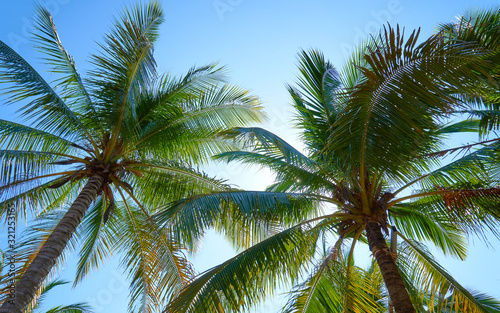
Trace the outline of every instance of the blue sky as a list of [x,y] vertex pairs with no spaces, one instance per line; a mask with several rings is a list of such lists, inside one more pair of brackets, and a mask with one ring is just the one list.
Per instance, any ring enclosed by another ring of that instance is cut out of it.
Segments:
[[[499,3],[491,0],[471,1],[388,0],[378,1],[316,1],[212,0],[163,1],[166,18],[155,53],[160,72],[169,72],[177,76],[185,73],[191,66],[217,62],[228,67],[230,81],[248,89],[261,98],[270,118],[266,127],[300,148],[296,132],[292,129],[290,100],[284,86],[296,80],[296,56],[299,49],[315,48],[321,50],[337,67],[341,67],[350,50],[361,40],[380,29],[387,22],[404,26],[408,33],[418,26],[422,28],[422,39],[431,34],[438,23],[450,21],[466,10],[475,7],[488,8]],[[109,28],[113,17],[121,9],[135,1],[103,0],[41,0],[40,3],[52,11],[62,42],[73,57],[81,73],[89,69],[89,55],[97,50],[97,43]],[[112,260],[98,272],[92,275],[76,289],[60,287],[54,290],[47,302],[54,305],[88,300],[97,312],[126,312],[128,287],[116,260]],[[452,272],[461,283],[467,287],[479,289],[500,298],[500,273],[496,268],[500,253],[486,247],[478,238],[471,242],[470,257],[464,262],[445,260],[442,264]],[[10,45],[38,69],[42,69],[29,44],[29,30],[34,11],[34,0],[3,1],[0,5],[0,39]],[[268,173],[234,164],[212,166],[206,171],[247,189],[262,190],[272,181]],[[194,262],[200,271],[223,261],[233,253],[229,246],[211,234]],[[281,299],[268,302],[255,312],[277,312]],[[2,118],[14,119],[15,108],[2,106]],[[71,281],[76,267],[70,262],[62,277]],[[460,139],[455,144],[464,143],[466,139]],[[494,241],[492,245],[498,249],[500,245]],[[362,251],[358,259],[363,260]]]

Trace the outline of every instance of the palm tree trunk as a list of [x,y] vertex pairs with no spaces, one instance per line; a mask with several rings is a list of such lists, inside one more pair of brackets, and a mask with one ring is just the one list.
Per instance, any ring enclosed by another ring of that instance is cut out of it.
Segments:
[[391,301],[396,313],[414,313],[416,312],[400,275],[394,258],[391,254],[386,242],[382,234],[380,225],[375,222],[368,222],[366,226],[367,238],[373,254],[378,264],[384,280],[386,287],[388,290]]
[[92,201],[96,199],[98,193],[104,182],[104,178],[98,174],[94,174],[90,178],[85,186],[56,227],[45,242],[36,256],[18,281],[15,286],[15,298],[11,299],[7,298],[0,308],[0,313],[23,313],[34,298],[38,289],[51,270],[75,231]]

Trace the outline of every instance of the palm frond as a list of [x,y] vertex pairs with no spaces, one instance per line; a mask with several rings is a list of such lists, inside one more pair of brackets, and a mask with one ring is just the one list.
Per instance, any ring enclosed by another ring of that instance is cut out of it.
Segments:
[[[235,128],[229,131],[223,133],[223,137],[229,139],[235,140],[241,143],[243,147],[249,150],[266,155],[266,156],[277,157],[286,162],[301,167],[315,169],[316,163],[312,160],[289,144],[278,136],[264,129],[256,127],[251,128]],[[221,157],[229,161],[229,158],[222,156]],[[231,154],[227,154],[227,156],[231,156]]]
[[178,78],[172,77],[168,74],[163,76],[156,80],[154,84],[138,96],[137,107],[136,105],[137,118],[140,124],[150,122],[155,119],[154,115],[162,112],[164,108],[170,109],[170,105],[175,104],[179,105],[195,95],[198,95],[213,88],[224,81],[224,69],[214,64],[210,64],[205,66],[190,68],[184,77]]
[[383,289],[383,281],[380,272],[376,270],[365,271],[357,267],[351,267],[348,275],[347,270],[346,258],[342,258],[341,253],[334,248],[316,267],[313,272],[306,281],[294,287],[290,294],[286,305],[282,310],[283,313],[302,313],[325,312],[339,313],[346,312],[385,312],[386,308],[382,305],[381,300],[385,297],[381,292]]
[[60,177],[40,183],[40,181],[29,181],[23,180],[6,185],[0,187],[0,216],[6,216],[8,208],[15,208],[15,216],[17,220],[21,216],[27,221],[28,211],[31,211],[33,217],[37,217],[46,213],[50,213],[52,210],[60,208],[79,191],[81,186],[77,184],[67,184],[55,189],[49,188],[60,181]]
[[[500,142],[496,141],[468,154],[458,159],[425,174],[401,187],[396,194],[417,183],[424,189],[430,189],[436,186],[440,186],[444,188],[450,188],[458,184],[472,184],[485,187],[489,185],[493,185],[500,180],[500,170],[496,161],[498,148],[500,146]],[[446,151],[441,151],[442,154],[446,154]]]
[[[400,251],[400,257],[398,257],[398,265],[405,269],[408,273],[412,273],[412,280],[418,287],[423,296],[430,296],[430,299],[435,299],[438,301],[428,303],[429,310],[433,313],[436,308],[436,304],[441,304],[449,305],[458,312],[489,312],[487,308],[472,295],[467,289],[462,286],[447,272],[440,266],[430,253],[423,245],[417,242],[410,240],[398,233],[398,236],[404,240],[406,246]],[[451,297],[447,298],[448,294]]]
[[152,221],[142,210],[124,203],[119,203],[117,207],[115,223],[113,222],[111,231],[123,254],[122,263],[128,273],[131,283],[130,289],[131,293],[129,312],[144,311],[154,311],[162,304],[167,302],[173,297],[195,276],[191,265],[184,255],[182,246],[177,242],[173,240],[168,232],[159,228]]
[[[75,304],[57,306],[50,309],[45,312],[47,313],[92,313],[94,312],[91,308],[87,303],[73,303]],[[29,309],[24,313],[33,313],[34,309],[38,308],[40,305],[40,303],[43,303],[47,295],[47,293],[51,291],[55,287],[67,284],[70,282],[59,280],[54,280],[45,285],[42,289],[41,293],[36,302],[36,304],[33,309]]]
[[[413,32],[406,41],[399,29],[388,26],[379,36],[381,44],[376,45],[376,49],[365,55],[368,66],[360,69],[366,80],[356,86],[349,98],[349,104],[336,121],[334,130],[330,137],[328,151],[342,160],[352,168],[360,167],[362,172],[367,167],[380,169],[389,179],[400,181],[407,171],[419,172],[422,164],[414,164],[414,157],[435,147],[439,138],[434,135],[430,136],[438,127],[438,119],[451,111],[458,101],[452,94],[463,93],[473,89],[466,79],[481,79],[471,69],[482,54],[473,44],[467,43],[447,44],[437,34],[417,46],[418,32]],[[364,173],[359,176],[363,179]]]
[[[233,311],[243,310],[263,299],[265,295],[272,294],[274,287],[287,282],[296,280],[301,274],[303,267],[309,263],[315,251],[317,236],[314,232],[308,231],[302,227],[298,226],[283,231],[255,245],[227,261],[203,273],[183,290],[178,297],[171,302],[164,311],[169,313],[180,312],[224,312],[224,308]],[[250,276],[249,273],[256,273]]]
[[23,150],[30,150],[49,151],[66,154],[71,154],[76,148],[82,150],[86,149],[66,139],[47,132],[43,131],[17,123],[5,120],[0,120],[0,143],[4,149]]
[[[500,199],[500,190],[498,187],[484,188],[480,185],[479,186],[469,185],[460,185],[449,188],[434,188],[430,191],[426,192],[419,192],[413,195],[398,199],[397,201],[407,198],[420,198],[412,202],[412,206],[425,212],[433,212],[462,231],[469,235],[477,235],[488,241],[486,234],[490,232],[496,236],[500,236],[497,230],[499,217],[498,206]],[[425,206],[427,208],[421,209]]]
[[4,42],[0,41],[0,83],[7,83],[9,87],[3,93],[8,95],[7,101],[10,103],[26,100],[29,102],[18,110],[24,118],[36,121],[36,128],[50,133],[77,141],[90,137],[87,130],[79,118],[68,106],[64,101],[42,77],[32,66]]
[[[104,44],[100,44],[101,50],[100,54],[91,56],[96,69],[89,72],[89,76],[94,78],[89,83],[93,88],[91,95],[97,99],[98,114],[107,128],[112,134],[109,154],[113,149],[121,130],[125,132],[131,132],[135,129],[136,117],[136,98],[153,80],[156,76],[156,65],[153,55],[153,43],[157,40],[159,27],[163,21],[163,13],[159,3],[153,1],[144,6],[138,5],[131,10],[125,10],[115,22],[113,28],[104,40]],[[106,155],[106,161],[111,155]]]
[[[481,304],[483,308],[487,309],[488,313],[500,313],[500,300],[497,299],[487,294],[478,291],[470,290],[471,295],[475,298],[477,302]],[[463,311],[465,307],[456,302],[453,302],[453,296],[450,296],[444,300],[443,307],[441,312],[452,313],[461,312],[462,309]]]
[[130,169],[142,172],[144,177],[133,179],[131,185],[136,189],[144,190],[136,195],[143,205],[147,206],[153,214],[161,207],[166,205],[171,202],[196,195],[220,191],[231,190],[230,186],[226,184],[224,180],[213,178],[204,173],[199,170],[177,162],[172,162],[145,160],[144,164],[131,165]]
[[0,180],[2,184],[6,184],[26,178],[26,173],[29,173],[34,176],[39,176],[44,174],[55,167],[54,162],[60,159],[60,156],[47,152],[28,150],[24,151],[16,150],[6,150],[0,149],[0,161],[2,165],[0,169]]
[[112,232],[107,229],[114,227],[107,224],[117,223],[112,217],[105,226],[103,221],[103,217],[105,210],[105,204],[104,200],[101,196],[87,212],[82,221],[79,232],[80,236],[79,241],[81,241],[81,249],[79,253],[79,258],[77,264],[76,276],[74,282],[74,287],[78,284],[89,274],[92,269],[98,269],[104,260],[112,256],[113,252],[117,251],[117,244]]
[[[35,32],[33,33],[34,41],[36,44],[36,50],[42,53],[43,59],[50,67],[50,72],[62,76],[55,81],[54,89],[62,89],[62,95],[66,100],[68,105],[74,112],[78,113],[81,119],[84,120],[86,125],[96,122],[97,117],[94,106],[79,74],[78,74],[74,60],[65,49],[61,42],[51,14],[47,9],[37,4],[36,8],[37,14],[34,21]],[[93,142],[93,138],[89,137],[90,141]],[[95,143],[93,143],[96,149]]]
[[457,121],[459,122],[450,123],[443,125],[437,132],[441,134],[451,134],[455,133],[472,132],[474,133],[479,131],[480,121],[480,120],[472,118],[468,118],[468,119]]
[[342,66],[339,71],[342,84],[343,88],[347,90],[352,90],[359,84],[364,82],[367,78],[362,73],[361,69],[369,66],[369,65],[365,56],[376,49],[383,42],[379,38],[371,36],[371,38],[367,38],[362,41],[356,46],[352,52],[347,58]]
[[299,66],[300,75],[298,79],[298,89],[287,85],[287,88],[292,97],[293,104],[297,112],[297,125],[304,131],[302,136],[312,153],[314,158],[319,156],[331,131],[331,128],[342,108],[339,92],[341,81],[339,75],[333,65],[325,59],[324,55],[320,51],[312,50],[306,51],[302,50],[299,54]]
[[74,303],[74,304],[58,306],[50,309],[45,312],[47,313],[92,313],[94,312],[91,307],[91,306],[86,303]]
[[155,215],[159,223],[174,226],[176,234],[176,238],[190,245],[194,245],[207,229],[216,226],[231,227],[223,231],[235,232],[231,230],[234,226],[239,225],[246,226],[240,232],[240,236],[246,237],[243,231],[246,227],[249,234],[273,231],[277,222],[283,225],[300,222],[316,212],[314,204],[315,197],[297,193],[285,193],[254,191],[226,191],[203,195],[198,195],[174,202]]
[[[166,158],[172,158],[172,151],[176,153],[175,157],[194,162],[199,162],[206,159],[215,153],[225,151],[219,147],[222,142],[214,141],[218,133],[233,127],[242,126],[262,121],[264,116],[258,99],[247,92],[235,86],[225,85],[221,87],[214,87],[202,93],[197,97],[192,98],[182,103],[182,107],[174,108],[165,108],[156,113],[154,122],[143,127],[137,145],[137,149],[146,147],[150,148],[155,147],[155,153]],[[227,144],[222,146],[227,148]]]
[[334,190],[334,184],[321,172],[313,172],[304,166],[299,166],[284,160],[284,157],[275,154],[270,151],[264,151],[259,153],[255,152],[239,151],[232,151],[219,154],[215,158],[219,160],[223,160],[227,162],[238,161],[248,164],[253,164],[269,168],[276,176],[276,180],[290,183],[286,185],[280,185],[280,189],[276,186],[267,190],[269,191],[287,192],[291,191],[294,192],[299,190],[310,193],[319,192],[326,190]]
[[424,241],[430,241],[446,255],[450,255],[465,261],[467,253],[467,239],[463,230],[458,226],[449,220],[448,215],[443,215],[441,211],[434,211],[432,206],[409,204],[402,204],[391,207],[390,212],[389,220],[397,229],[397,230],[413,240]]

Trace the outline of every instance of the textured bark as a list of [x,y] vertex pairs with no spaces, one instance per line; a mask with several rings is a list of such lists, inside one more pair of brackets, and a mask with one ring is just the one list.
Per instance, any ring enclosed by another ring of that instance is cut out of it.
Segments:
[[382,234],[380,226],[374,222],[369,222],[366,226],[367,238],[373,254],[379,266],[381,272],[393,306],[396,313],[414,313],[416,312],[400,275],[394,258],[390,251]]
[[0,308],[0,313],[23,313],[31,302],[35,296],[37,291],[49,273],[69,241],[93,200],[95,200],[104,180],[102,176],[95,174],[89,180],[81,192],[41,248],[37,255],[28,267],[15,286],[15,298],[9,301],[9,297]]

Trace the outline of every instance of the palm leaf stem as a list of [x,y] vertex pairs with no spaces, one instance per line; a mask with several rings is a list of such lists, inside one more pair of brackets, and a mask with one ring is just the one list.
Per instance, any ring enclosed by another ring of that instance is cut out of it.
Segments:
[[393,206],[398,203],[402,202],[406,200],[418,198],[435,195],[446,195],[446,194],[455,192],[461,190],[444,189],[443,190],[439,190],[415,194],[403,197],[393,200],[387,203],[387,208],[389,208]]
[[49,177],[67,175],[72,174],[75,172],[73,171],[64,171],[66,172],[61,172],[43,175],[38,176],[25,179],[20,181],[16,181],[12,183],[5,185],[1,186],[0,189],[1,190],[2,190],[13,185],[19,184],[27,182],[34,180],[45,178]]
[[[120,133],[121,126],[125,113],[125,109],[128,99],[130,88],[132,87],[133,79],[129,79],[124,89],[125,90],[120,111],[120,115],[117,122],[115,127],[112,133],[112,136],[110,140],[110,149],[108,149],[103,157],[106,162],[109,162],[113,151],[116,144],[118,140],[118,137]],[[140,54],[140,60],[142,60],[146,53],[150,51],[151,47],[151,42],[142,48]],[[132,73],[130,77],[134,77],[138,70],[140,66],[140,62],[135,62],[134,67],[132,70]],[[160,18],[156,17],[155,20],[150,23],[151,27],[152,23]],[[120,154],[124,156],[124,153]],[[149,27],[145,30],[149,29]]]
[[428,174],[423,175],[412,181],[411,181],[398,189],[392,194],[395,196],[401,192],[405,189],[427,177],[431,175],[430,173]]
[[500,139],[500,138],[494,138],[496,139],[492,139],[479,142],[471,144],[464,145],[459,147],[456,147],[444,150],[431,153],[418,156],[416,158],[430,157],[439,156],[443,156],[447,154],[453,153],[460,150],[462,151],[469,150],[474,146],[487,144],[493,142],[499,141]]
[[318,163],[313,161],[313,165],[314,163],[318,168],[322,172],[328,177],[338,186],[340,186],[340,182],[336,179],[327,171],[321,167]]
[[303,195],[310,196],[316,198],[321,201],[325,201],[339,206],[341,206],[344,204],[341,202],[337,201],[334,199],[330,197],[323,196],[316,194],[305,194]]
[[152,221],[150,216],[146,209],[144,207],[135,197],[132,192],[127,188],[119,181],[114,178],[111,178],[112,181],[117,188],[117,189],[120,187],[131,197],[145,215],[147,217],[148,221]]

